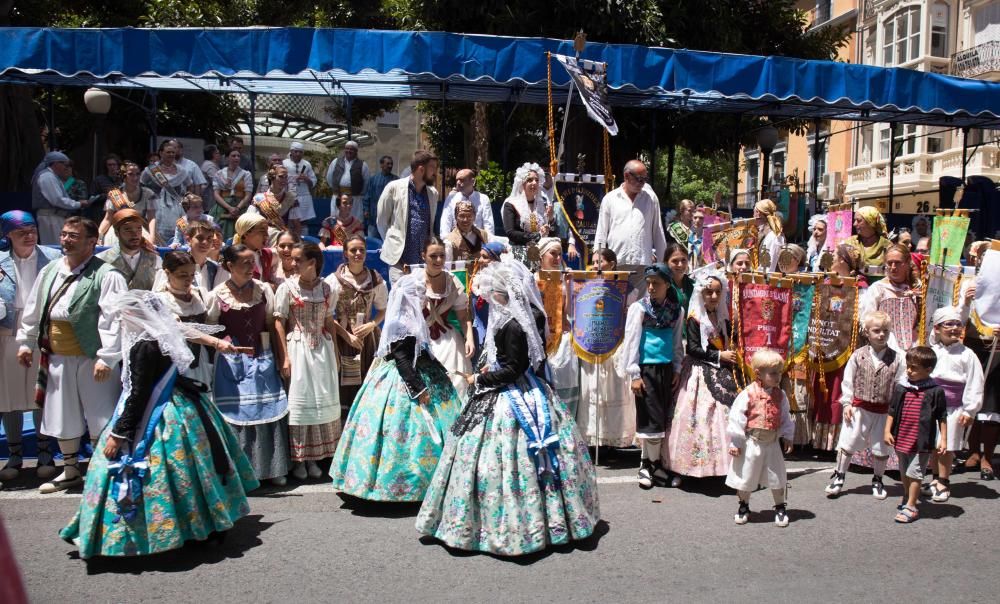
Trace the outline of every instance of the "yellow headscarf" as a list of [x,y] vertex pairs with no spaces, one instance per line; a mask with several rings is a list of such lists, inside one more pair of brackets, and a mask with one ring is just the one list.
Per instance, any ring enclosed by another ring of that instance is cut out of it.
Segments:
[[236,220],[235,227],[235,233],[233,237],[233,244],[240,244],[243,236],[258,224],[264,223],[268,222],[264,217],[258,214],[245,213]]
[[783,232],[783,226],[781,220],[777,214],[777,207],[775,203],[768,199],[763,199],[755,203],[754,210],[759,212],[765,216],[767,220],[769,228],[775,235],[781,235]]
[[884,218],[877,208],[870,206],[865,206],[857,209],[856,214],[860,217],[870,226],[874,229],[879,237],[884,237],[887,233],[887,227]]

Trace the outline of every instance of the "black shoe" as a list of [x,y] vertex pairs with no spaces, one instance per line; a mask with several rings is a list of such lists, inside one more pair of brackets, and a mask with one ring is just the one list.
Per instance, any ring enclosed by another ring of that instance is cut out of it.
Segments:
[[789,519],[786,512],[786,504],[779,504],[774,506],[775,516],[774,521],[776,526],[781,527],[787,527],[789,523]]
[[736,524],[741,525],[748,523],[751,511],[748,502],[740,501],[738,511],[734,518]]

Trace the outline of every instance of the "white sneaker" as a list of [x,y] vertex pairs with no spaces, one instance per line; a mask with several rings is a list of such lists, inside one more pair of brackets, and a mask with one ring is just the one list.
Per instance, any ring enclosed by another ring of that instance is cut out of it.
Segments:
[[950,488],[942,488],[943,485],[939,484],[932,487],[932,501],[939,503],[947,502],[950,498]]
[[830,498],[836,498],[841,492],[845,483],[845,475],[838,472],[834,471],[829,485],[825,489],[826,495]]
[[786,505],[784,504],[774,506],[775,513],[775,517],[774,521],[776,526],[781,527],[787,527],[789,523],[789,519],[786,512]]
[[873,477],[872,482],[872,494],[875,499],[880,500],[885,500],[887,497],[887,493],[884,487],[882,477]]
[[64,466],[63,472],[56,478],[39,486],[39,492],[42,494],[49,494],[62,491],[79,486],[83,484],[83,478],[75,466]]
[[653,487],[652,472],[652,464],[649,460],[643,459],[641,462],[640,468],[638,472],[637,478],[640,488],[646,489],[650,489]]
[[307,476],[307,471],[304,462],[296,462],[290,474],[297,480],[302,481],[306,480]]
[[320,478],[322,475],[322,471],[315,461],[306,461],[306,470],[309,478],[314,479]]

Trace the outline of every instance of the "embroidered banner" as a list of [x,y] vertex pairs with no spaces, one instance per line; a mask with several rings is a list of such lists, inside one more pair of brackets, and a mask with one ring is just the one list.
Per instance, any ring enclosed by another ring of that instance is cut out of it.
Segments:
[[590,117],[606,129],[611,136],[617,135],[618,128],[611,111],[607,96],[606,70],[608,64],[579,59],[563,55],[553,54],[552,56],[560,62],[572,78]]
[[725,260],[725,258],[717,258],[714,251],[711,233],[708,228],[713,225],[729,222],[731,217],[728,213],[717,211],[711,208],[700,208],[704,215],[702,236],[701,251],[704,265],[710,264],[718,260]]
[[728,261],[729,249],[752,249],[756,243],[754,224],[753,219],[744,219],[730,222],[716,224],[706,228],[705,233],[706,237],[711,233],[711,242],[714,252],[714,257],[719,260]]
[[803,358],[806,352],[809,328],[813,313],[813,305],[816,288],[814,283],[796,282],[792,287],[792,357],[797,362]]
[[831,210],[827,212],[827,237],[826,244],[824,249],[835,250],[838,245],[851,237],[853,225],[853,211],[848,203],[847,208]]
[[629,272],[603,272],[600,276],[595,272],[581,272],[572,272],[571,290],[570,290],[573,321],[573,344],[575,352],[580,359],[593,364],[598,364],[613,356],[623,339],[627,306],[627,296],[629,289]]
[[741,353],[744,364],[749,370],[751,357],[759,350],[768,349],[777,352],[787,360],[792,336],[791,320],[792,316],[792,289],[789,281],[787,285],[777,285],[765,283],[740,283],[739,297]]
[[[601,201],[604,194],[604,181],[603,176],[584,175],[568,175],[558,174],[556,180],[556,188],[562,207],[565,219],[572,225],[573,229],[583,240],[588,250],[592,250],[594,242]],[[579,253],[585,253],[580,248]]]
[[858,290],[855,279],[838,279],[834,282],[828,282],[818,285],[816,289],[816,301],[819,305],[816,320],[809,323],[809,359],[814,368],[820,368],[825,372],[832,372],[845,365],[853,351],[852,342],[856,344],[855,336],[858,330],[857,315]]
[[956,297],[956,288],[961,286],[957,283],[962,277],[962,271],[966,268],[970,271],[970,276],[974,274],[974,267],[952,266],[948,267],[934,266],[928,266],[928,285],[926,307],[926,333],[931,333],[933,326],[933,315],[936,310],[942,307],[955,305],[960,302]]
[[965,246],[970,220],[966,213],[956,215],[938,215],[934,217],[931,237],[930,264],[950,266],[960,264],[961,256]]
[[559,271],[540,270],[537,274],[537,284],[542,295],[545,312],[548,319],[548,332],[546,340],[546,351],[548,355],[552,355],[558,350],[563,332],[563,273]]
[[992,335],[992,329],[1000,325],[1000,251],[993,249],[989,249],[985,252],[979,272],[976,278],[976,290],[973,305],[977,321],[977,327],[983,335]]

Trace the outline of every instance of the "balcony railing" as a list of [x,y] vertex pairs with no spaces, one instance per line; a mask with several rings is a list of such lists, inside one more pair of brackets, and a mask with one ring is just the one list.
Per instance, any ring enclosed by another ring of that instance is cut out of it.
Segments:
[[1000,70],[1000,40],[992,40],[952,55],[952,75],[969,78],[983,74]]

